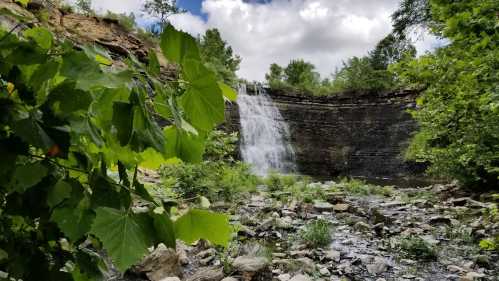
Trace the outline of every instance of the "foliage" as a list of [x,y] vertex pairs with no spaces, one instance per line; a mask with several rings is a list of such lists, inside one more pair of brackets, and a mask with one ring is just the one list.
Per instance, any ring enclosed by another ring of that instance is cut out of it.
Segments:
[[176,0],[146,0],[143,7],[143,10],[154,17],[159,17],[159,26],[161,31],[167,26],[169,22],[168,18],[175,14],[184,13],[185,11],[181,9],[177,6]]
[[410,32],[416,28],[420,27],[424,27],[428,26],[431,22],[432,17],[431,15],[430,0],[403,0],[400,4],[398,9],[392,15],[394,33],[399,37],[405,38]]
[[412,236],[405,237],[400,240],[399,247],[403,255],[407,257],[422,260],[433,260],[437,259],[437,252],[434,246],[430,244],[426,241],[420,237],[415,235],[410,235]]
[[272,192],[283,191],[292,186],[299,181],[299,177],[295,175],[289,174],[282,174],[272,171],[264,178],[263,182],[267,187],[270,192]]
[[411,112],[420,125],[420,132],[415,136],[407,156],[411,159],[431,164],[429,173],[444,177],[452,177],[471,187],[482,187],[497,188],[499,181],[499,106],[497,65],[499,64],[499,50],[497,46],[499,35],[497,24],[496,1],[448,1],[432,0],[431,11],[432,30],[434,34],[441,35],[448,39],[450,43],[433,54],[426,55],[416,59],[405,60],[391,68],[398,76],[399,82],[407,87],[424,90],[423,94],[418,100],[418,110]]
[[497,236],[494,238],[482,239],[479,244],[479,245],[482,250],[491,251],[499,251],[499,236]]
[[311,247],[317,248],[321,247],[325,247],[330,244],[332,239],[330,231],[331,231],[330,222],[326,220],[322,219],[317,219],[307,224],[300,234],[301,238]]
[[229,134],[222,131],[214,130],[208,136],[206,144],[205,161],[201,163],[173,163],[163,165],[160,170],[164,187],[172,190],[183,198],[195,198],[199,196],[204,196],[213,201],[223,199],[229,201],[235,199],[244,192],[254,191],[258,182],[258,178],[252,174],[248,165],[234,160],[233,155],[236,148],[236,143],[238,139],[236,134]]
[[269,73],[265,75],[270,87],[276,89],[291,89],[306,94],[319,94],[321,85],[320,76],[315,70],[315,66],[311,63],[300,59],[292,60],[291,62],[284,68],[274,63],[270,67]]
[[[174,248],[175,238],[190,241],[203,237],[223,246],[230,237],[226,228],[227,217],[209,212],[199,212],[192,210],[174,220],[169,215],[170,203],[152,197],[137,178],[137,166],[147,158],[168,159],[174,157],[188,161],[200,159],[203,152],[205,135],[223,119],[224,106],[222,90],[214,74],[202,65],[195,39],[168,26],[163,34],[161,45],[165,56],[178,65],[184,83],[180,84],[174,81],[163,84],[158,79],[159,70],[157,65],[142,66],[133,56],[126,60],[128,68],[118,69],[113,67],[109,55],[98,47],[84,46],[79,51],[69,43],[57,41],[50,31],[41,27],[25,30],[20,37],[0,29],[0,156],[0,251],[1,259],[0,270],[8,273],[11,278],[28,280],[98,280],[103,264],[98,253],[105,249],[118,268],[124,271],[146,254],[148,248],[162,242]],[[152,115],[160,115],[172,124],[161,131]],[[132,207],[138,198],[146,207],[143,213],[135,213]],[[116,180],[107,175],[110,166],[117,167],[120,177]],[[147,83],[154,89],[154,97],[149,95]],[[217,225],[222,229],[205,228],[205,224]],[[189,110],[199,106],[204,110]]]
[[416,49],[409,40],[403,39],[397,37],[393,34],[389,34],[377,44],[374,50],[369,53],[369,58],[371,66],[376,70],[387,70],[389,65],[396,63],[407,57],[415,58],[416,54]]
[[121,26],[125,28],[126,31],[130,32],[135,30],[136,28],[136,18],[134,13],[131,13],[127,15],[126,13],[119,14],[111,12],[112,11],[107,11],[105,17],[111,19],[117,20]]
[[235,86],[237,83],[237,79],[236,72],[239,68],[242,59],[237,55],[234,54],[232,48],[228,45],[226,41],[223,41],[219,32],[218,29],[208,29],[199,41],[201,55],[209,68],[216,73],[218,78],[231,86]]
[[353,194],[366,196],[373,195],[380,195],[384,196],[389,197],[394,193],[394,188],[391,186],[384,186],[384,187],[368,183],[362,180],[357,179],[353,179],[343,178],[340,182],[332,186],[333,189],[337,189],[345,192],[349,194]]
[[164,188],[172,190],[177,194],[183,198],[190,199],[204,196],[213,201],[222,199],[228,201],[236,199],[245,192],[250,192],[255,190],[258,178],[252,174],[248,166],[240,162],[230,163],[215,163],[208,161],[196,164],[183,163],[169,164],[163,165],[160,171],[163,181]]
[[92,9],[92,0],[77,0],[75,4],[79,12],[84,14],[88,16],[88,15],[92,15],[94,12]]

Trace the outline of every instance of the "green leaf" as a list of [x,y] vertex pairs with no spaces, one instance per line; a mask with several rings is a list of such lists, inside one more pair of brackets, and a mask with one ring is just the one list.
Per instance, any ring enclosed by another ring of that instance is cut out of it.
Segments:
[[113,64],[113,62],[111,57],[105,49],[96,45],[87,45],[81,48],[83,49],[83,50],[88,57],[95,60],[97,62],[104,65],[109,66]]
[[169,158],[176,157],[185,161],[189,162],[198,163],[202,161],[202,157],[205,149],[205,139],[201,136],[197,136],[189,134],[177,129],[175,126],[170,126],[164,129],[164,134],[166,141],[166,157]]
[[33,39],[36,43],[38,45],[43,49],[45,50],[49,50],[52,46],[53,42],[53,36],[51,32],[47,29],[42,27],[36,27],[34,28],[28,29],[23,32],[24,36],[28,38]]
[[[91,203],[93,208],[100,207],[109,207],[119,209],[122,205],[121,199],[120,188],[113,182],[114,181],[101,173],[102,172],[95,171],[89,176],[89,183],[92,189]],[[122,202],[126,204],[128,202]]]
[[218,84],[221,90],[224,97],[231,101],[235,102],[237,99],[237,93],[230,87],[224,83],[220,82],[218,82]]
[[48,206],[52,208],[57,205],[64,201],[65,199],[70,198],[71,194],[72,188],[70,184],[63,180],[59,180],[55,185],[51,187],[48,193],[47,200],[47,202]]
[[8,253],[6,252],[2,249],[0,249],[0,262],[2,262],[4,260],[8,259]]
[[27,7],[27,5],[32,1],[30,0],[17,0],[14,2],[20,3],[22,6]]
[[153,235],[138,217],[128,212],[123,212],[116,209],[101,207],[96,210],[97,215],[90,232],[97,236],[119,270],[123,272],[136,263],[147,253],[147,250],[152,244],[151,238]]
[[56,208],[53,212],[51,217],[51,221],[56,222],[58,226],[69,239],[73,242],[77,241],[89,232],[91,226],[93,221],[94,221],[95,215],[90,208],[90,203],[89,199],[85,197],[86,198],[82,198],[80,202],[72,202],[61,206]]
[[208,198],[204,197],[205,196],[200,196],[200,204],[201,208],[205,209],[209,209],[211,205],[211,204]]
[[40,125],[34,118],[32,117],[18,121],[14,124],[14,130],[15,134],[21,138],[25,142],[39,148],[46,150],[50,148],[54,145],[54,141],[49,137],[45,131]]
[[204,131],[209,131],[218,124],[224,121],[224,113],[225,107],[222,92],[216,81],[214,74],[200,63],[201,62],[189,59],[185,63],[183,71],[186,80],[190,82],[190,85],[181,98],[181,104],[191,124],[195,127]]
[[21,166],[17,166],[13,176],[11,185],[16,192],[23,193],[28,189],[38,184],[41,180],[47,176],[49,170],[40,162],[36,162],[34,163],[29,163]]
[[149,59],[149,63],[148,64],[147,69],[150,75],[159,76],[161,71],[160,68],[160,64],[156,54],[154,50],[150,50],[148,55]]
[[157,243],[164,243],[167,247],[175,249],[176,247],[176,241],[174,228],[173,224],[171,220],[167,214],[159,214],[153,213],[152,215],[153,217],[154,227],[157,239],[158,239]]
[[124,146],[128,144],[131,138],[133,130],[134,114],[133,105],[129,103],[121,102],[113,102],[113,112],[112,123],[117,130],[117,137],[120,143],[120,145]]
[[194,38],[186,33],[176,30],[172,25],[168,25],[163,32],[161,36],[161,40],[160,45],[163,53],[166,58],[171,62],[181,64],[185,59],[190,58],[196,60],[200,60],[199,50],[198,49],[197,44]]
[[91,95],[87,92],[80,90],[76,89],[76,84],[73,82],[64,82],[56,88],[51,92],[48,98],[49,103],[58,111],[65,116],[77,111],[87,111],[92,101]]
[[61,75],[70,79],[77,82],[77,88],[84,90],[88,90],[96,86],[96,81],[101,81],[103,73],[102,72],[97,61],[89,59],[84,52],[78,52],[74,51],[67,54],[63,56],[63,62],[60,71]]
[[220,245],[226,247],[231,237],[231,229],[228,216],[203,210],[191,209],[184,215],[176,220],[174,224],[176,237],[190,244],[200,239],[204,239],[209,241],[214,244]]

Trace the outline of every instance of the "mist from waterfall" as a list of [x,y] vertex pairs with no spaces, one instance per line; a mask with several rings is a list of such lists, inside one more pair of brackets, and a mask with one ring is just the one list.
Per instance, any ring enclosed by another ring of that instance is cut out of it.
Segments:
[[238,103],[241,127],[241,152],[244,162],[251,164],[254,173],[261,176],[267,175],[270,171],[274,171],[284,173],[295,172],[296,170],[294,149],[290,143],[290,135],[288,126],[277,108],[270,97],[263,88],[256,87],[255,91],[256,95],[249,95],[245,84],[241,84],[239,88]]

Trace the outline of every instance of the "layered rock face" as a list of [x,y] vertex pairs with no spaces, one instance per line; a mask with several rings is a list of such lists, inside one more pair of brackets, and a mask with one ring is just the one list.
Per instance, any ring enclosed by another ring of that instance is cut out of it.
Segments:
[[[291,141],[295,149],[298,167],[300,173],[321,178],[329,178],[338,176],[387,177],[393,178],[410,176],[420,172],[420,167],[404,161],[403,154],[412,135],[417,130],[417,125],[407,110],[415,107],[415,100],[418,93],[406,91],[391,93],[345,93],[340,95],[328,97],[307,97],[285,92],[270,91],[269,93],[289,126],[291,135]],[[232,130],[239,130],[239,119],[237,104],[232,104],[227,111],[227,129]]]

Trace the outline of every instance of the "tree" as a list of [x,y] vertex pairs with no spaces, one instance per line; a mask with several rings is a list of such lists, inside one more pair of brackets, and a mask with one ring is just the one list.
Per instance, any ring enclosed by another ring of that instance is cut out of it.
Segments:
[[408,87],[423,90],[422,96],[418,100],[419,110],[414,111],[413,115],[420,125],[420,131],[414,138],[406,155],[410,158],[431,164],[429,172],[436,175],[455,178],[467,186],[497,188],[499,182],[499,106],[497,66],[499,62],[499,49],[496,44],[499,40],[499,33],[497,29],[497,0],[479,0],[457,1],[431,0],[431,12],[432,32],[448,39],[450,43],[435,52],[416,59],[405,60],[391,67],[402,83]]
[[276,63],[272,63],[270,67],[269,73],[266,74],[265,77],[268,83],[271,88],[276,88],[280,86],[278,85],[282,85],[284,76],[284,69]]
[[432,19],[430,0],[403,0],[400,4],[399,9],[395,11],[392,15],[393,26],[394,32],[397,36],[402,38],[406,38],[408,33],[418,27],[427,27],[431,25]]
[[201,39],[199,41],[201,55],[208,67],[214,71],[220,79],[231,85],[235,85],[237,81],[237,77],[236,72],[239,68],[242,59],[237,55],[234,54],[232,47],[227,44],[227,42],[222,39],[218,29],[208,29]]
[[369,58],[370,58],[372,67],[377,70],[386,70],[390,64],[398,62],[407,56],[414,58],[416,54],[416,49],[409,40],[398,37],[393,34],[389,34],[389,35],[380,41],[376,46],[374,50],[369,53]]
[[176,0],[147,0],[144,4],[143,8],[145,12],[155,17],[159,18],[160,29],[163,30],[169,22],[169,17],[175,14],[184,13],[185,11],[177,6]]
[[93,14],[93,11],[91,7],[92,5],[92,0],[77,0],[76,3],[76,5],[78,9],[80,12],[86,14],[84,15],[89,15]]
[[289,84],[293,86],[317,85],[319,78],[318,73],[314,71],[315,67],[312,63],[306,62],[300,58],[296,60],[292,60],[284,70],[285,76],[285,81]]

